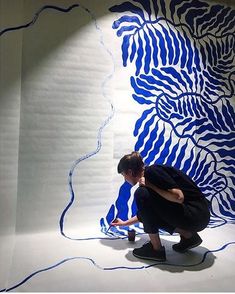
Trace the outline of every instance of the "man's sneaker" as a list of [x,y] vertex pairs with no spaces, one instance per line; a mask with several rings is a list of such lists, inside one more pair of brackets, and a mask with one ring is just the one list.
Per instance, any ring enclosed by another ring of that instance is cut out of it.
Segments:
[[191,249],[198,246],[202,243],[202,239],[200,237],[196,232],[191,238],[187,238],[187,239],[182,236],[181,235],[181,239],[179,243],[173,245],[172,248],[176,251],[182,253],[186,252],[189,249]]
[[145,244],[141,247],[133,250],[133,255],[136,257],[143,259],[145,259],[157,261],[165,261],[166,259],[165,249],[162,245],[161,249],[157,250],[154,250],[151,242],[149,242]]

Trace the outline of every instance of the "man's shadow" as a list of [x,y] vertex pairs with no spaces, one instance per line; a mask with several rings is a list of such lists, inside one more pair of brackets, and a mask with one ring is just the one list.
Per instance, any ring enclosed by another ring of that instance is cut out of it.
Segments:
[[134,248],[141,247],[145,242],[149,241],[148,236],[145,234],[137,237],[135,242],[131,242],[127,239],[111,240],[105,240],[107,239],[100,240],[101,244],[111,247],[115,250],[125,250],[129,248],[129,250],[125,256],[128,261],[135,263],[139,263],[143,264],[145,268],[156,267],[164,271],[174,272],[193,271],[200,271],[210,267],[213,265],[216,257],[210,250],[202,246],[199,246],[188,251],[184,253],[180,253],[176,252],[172,249],[172,245],[178,242],[177,238],[175,242],[163,238],[161,236],[162,244],[165,247],[167,260],[164,262],[160,262],[149,260],[140,259],[133,256],[132,252]]

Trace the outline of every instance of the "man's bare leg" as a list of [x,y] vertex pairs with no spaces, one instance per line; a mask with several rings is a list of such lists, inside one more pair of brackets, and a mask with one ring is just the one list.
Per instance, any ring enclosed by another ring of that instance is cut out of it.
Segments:
[[149,234],[149,237],[152,244],[154,250],[158,250],[161,249],[162,246],[161,241],[161,240],[158,233],[154,233],[156,234]]

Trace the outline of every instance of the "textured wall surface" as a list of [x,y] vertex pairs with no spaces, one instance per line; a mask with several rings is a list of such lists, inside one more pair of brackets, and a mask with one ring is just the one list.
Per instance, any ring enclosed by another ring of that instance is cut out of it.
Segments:
[[[0,282],[2,286],[5,282],[12,257],[12,252],[14,244],[14,240],[16,216],[17,195],[18,161],[19,133],[20,110],[21,92],[21,65],[22,43],[22,32],[18,31],[13,34],[0,36],[0,225],[0,275]],[[12,25],[12,23],[22,23],[22,3],[14,1],[7,3],[7,1],[0,1],[0,27],[5,28]]]

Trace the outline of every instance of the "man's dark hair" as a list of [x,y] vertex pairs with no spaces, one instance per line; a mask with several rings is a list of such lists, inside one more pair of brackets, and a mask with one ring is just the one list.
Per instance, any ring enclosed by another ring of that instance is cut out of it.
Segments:
[[136,176],[142,172],[144,167],[144,163],[142,158],[139,152],[133,152],[130,154],[128,154],[122,157],[119,162],[117,169],[118,173],[122,173],[123,172],[127,173],[129,169],[132,170],[133,176]]

